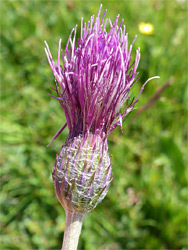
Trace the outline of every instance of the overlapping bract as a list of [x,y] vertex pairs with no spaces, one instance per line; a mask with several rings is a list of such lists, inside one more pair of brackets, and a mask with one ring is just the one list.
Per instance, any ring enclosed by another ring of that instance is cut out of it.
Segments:
[[63,207],[67,210],[72,211],[81,212],[85,213],[90,211],[95,208],[98,203],[106,196],[108,189],[112,180],[111,176],[111,172],[110,159],[108,153],[108,149],[107,140],[103,141],[100,136],[89,133],[84,135],[84,137],[80,135],[66,142],[57,158],[52,174],[56,192],[58,198]]

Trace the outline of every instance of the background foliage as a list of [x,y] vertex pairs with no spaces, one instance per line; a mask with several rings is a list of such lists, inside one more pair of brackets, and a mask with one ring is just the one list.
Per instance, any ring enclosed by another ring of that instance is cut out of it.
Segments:
[[[136,95],[143,82],[149,77],[159,75],[161,79],[150,82],[145,89],[137,107],[145,105],[150,97],[172,76],[174,83],[165,90],[152,108],[147,110],[134,121],[135,110],[130,116],[124,125],[123,135],[118,127],[109,138],[109,147],[112,158],[114,180],[105,200],[94,210],[85,219],[79,245],[80,249],[94,250],[127,249],[186,249],[186,207],[187,202],[186,163],[185,153],[186,145],[186,131],[187,125],[186,113],[188,94],[186,66],[187,40],[186,14],[187,2],[182,0],[176,1],[123,1],[103,1],[103,10],[108,9],[107,16],[113,20],[119,12],[122,19],[124,17],[130,43],[135,34],[139,34],[133,49],[141,47],[140,79],[132,95]],[[59,151],[67,136],[67,130],[48,148],[46,146],[56,132],[62,125],[65,119],[59,104],[55,99],[48,97],[47,93],[51,93],[50,87],[54,85],[54,78],[47,61],[44,51],[44,40],[48,41],[53,56],[57,59],[58,41],[61,37],[64,46],[71,30],[76,24],[80,24],[81,16],[87,21],[93,13],[97,13],[101,1],[1,1],[1,102],[1,155],[1,249],[60,249],[65,223],[65,213],[56,199],[52,182],[51,173],[55,158],[55,153]],[[150,22],[154,27],[154,35],[146,35],[139,33],[138,26],[140,22]]]

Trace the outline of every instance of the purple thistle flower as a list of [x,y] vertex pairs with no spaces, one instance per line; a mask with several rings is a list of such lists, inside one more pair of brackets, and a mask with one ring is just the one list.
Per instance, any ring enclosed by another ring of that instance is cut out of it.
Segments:
[[[51,96],[58,100],[65,114],[66,122],[53,138],[53,140],[61,133],[67,125],[69,129],[69,135],[56,161],[53,173],[53,178],[57,196],[62,205],[66,210],[73,211],[86,212],[92,209],[103,199],[107,192],[111,181],[111,171],[110,160],[108,153],[107,136],[119,125],[122,131],[122,124],[127,114],[131,112],[146,84],[150,80],[157,77],[150,78],[145,82],[136,98],[120,112],[119,111],[128,99],[131,87],[135,84],[138,79],[138,74],[137,70],[140,58],[140,49],[137,50],[135,60],[132,62],[131,50],[136,36],[130,46],[128,46],[128,35],[125,31],[125,27],[122,20],[118,26],[119,14],[113,24],[109,19],[105,19],[106,10],[101,20],[99,18],[102,5],[95,20],[93,15],[88,23],[83,23],[83,17],[81,20],[81,28],[80,39],[78,39],[78,46],[75,46],[77,25],[71,32],[64,51],[61,48],[61,38],[59,42],[58,59],[56,66],[53,60],[47,42],[45,50],[51,68],[56,80],[56,89],[57,97]],[[110,25],[110,31],[106,32],[107,25]]]

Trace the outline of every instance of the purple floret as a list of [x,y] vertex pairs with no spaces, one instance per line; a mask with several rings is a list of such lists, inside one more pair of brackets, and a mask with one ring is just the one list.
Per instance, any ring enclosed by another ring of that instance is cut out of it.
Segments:
[[[58,59],[56,66],[53,60],[48,46],[46,42],[46,52],[48,60],[56,80],[56,87],[57,97],[53,97],[58,99],[64,111],[66,118],[66,123],[57,133],[53,139],[57,137],[68,124],[70,139],[80,134],[84,134],[88,132],[94,134],[102,135],[104,133],[108,136],[119,124],[122,131],[122,124],[126,115],[131,112],[146,84],[151,78],[147,80],[142,87],[138,96],[120,113],[119,111],[129,97],[129,93],[131,88],[138,79],[138,74],[137,69],[140,58],[140,49],[138,48],[134,62],[131,62],[132,58],[131,53],[133,44],[136,38],[136,36],[128,49],[128,35],[125,31],[125,24],[122,27],[123,19],[118,26],[119,14],[113,23],[108,19],[105,20],[105,12],[100,23],[99,17],[102,5],[101,4],[96,20],[93,15],[89,22],[83,24],[83,17],[81,20],[81,30],[80,39],[78,39],[78,48],[75,44],[76,40],[76,34],[77,26],[72,30],[63,54],[61,47],[61,38],[59,42]],[[107,25],[110,25],[110,30],[108,33],[106,30]],[[62,59],[62,66],[60,62]]]

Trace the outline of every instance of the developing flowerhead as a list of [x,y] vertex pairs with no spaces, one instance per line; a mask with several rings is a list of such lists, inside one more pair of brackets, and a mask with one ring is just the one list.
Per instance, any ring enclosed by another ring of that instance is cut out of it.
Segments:
[[[79,40],[76,48],[76,36],[77,26],[72,30],[65,48],[64,53],[61,49],[61,38],[59,42],[58,59],[56,66],[53,60],[47,44],[45,49],[49,63],[56,79],[56,89],[57,97],[51,96],[59,100],[61,106],[64,111],[66,119],[66,123],[57,133],[53,139],[57,137],[67,125],[69,129],[69,135],[56,162],[53,172],[53,176],[57,197],[65,209],[80,211],[88,211],[92,209],[103,199],[107,192],[111,179],[111,171],[110,160],[108,154],[107,137],[119,124],[122,130],[122,124],[126,115],[131,112],[146,84],[152,78],[148,79],[142,87],[138,96],[120,113],[119,110],[125,103],[129,97],[129,93],[131,88],[138,79],[138,74],[137,69],[140,58],[140,48],[136,52],[136,56],[133,63],[131,53],[133,44],[136,36],[128,49],[128,35],[125,31],[125,26],[122,26],[123,19],[118,26],[119,14],[113,24],[109,18],[105,20],[106,10],[100,20],[101,5],[96,20],[93,15],[89,22],[83,24],[83,19],[81,19],[81,31]],[[105,31],[108,24],[110,27],[110,32]],[[60,62],[62,59],[62,66]]]
[[52,173],[57,196],[60,202],[65,209],[71,211],[84,212],[88,212],[94,208],[105,196],[107,192],[112,179],[111,178],[111,172],[110,159],[108,155],[108,150],[107,141],[97,135],[91,134],[93,133],[89,133],[84,135],[80,135],[72,139],[67,140],[61,151],[59,156],[56,161],[54,169]]

